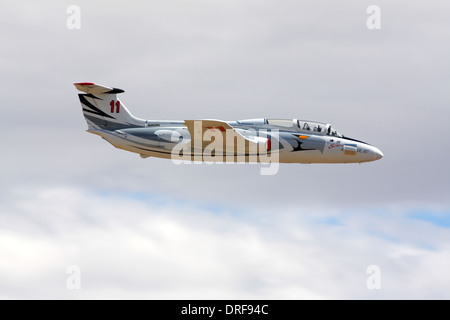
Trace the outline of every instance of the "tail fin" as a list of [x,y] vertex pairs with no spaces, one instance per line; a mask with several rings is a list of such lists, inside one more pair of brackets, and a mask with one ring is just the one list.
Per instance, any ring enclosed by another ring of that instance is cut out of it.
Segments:
[[121,102],[117,97],[118,92],[123,94],[124,90],[104,86],[87,82],[83,82],[79,83],[74,83],[75,87],[86,94],[78,94],[82,107],[83,113],[90,130],[96,130],[100,129],[115,130],[130,127],[137,127],[144,126],[146,122],[145,120],[134,117],[129,111]]

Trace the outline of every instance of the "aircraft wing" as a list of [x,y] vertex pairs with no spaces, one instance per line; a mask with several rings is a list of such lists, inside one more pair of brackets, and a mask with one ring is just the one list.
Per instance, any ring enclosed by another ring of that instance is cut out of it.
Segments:
[[270,150],[270,139],[259,137],[255,135],[244,135],[230,126],[227,122],[218,120],[184,120],[185,124],[189,131],[191,138],[194,143],[198,142],[198,145],[202,145],[203,149],[205,147],[215,140],[215,137],[220,135],[222,137],[223,145],[223,150],[232,150],[239,153],[243,152],[248,153],[247,150],[258,150],[257,148],[259,145],[260,152]]

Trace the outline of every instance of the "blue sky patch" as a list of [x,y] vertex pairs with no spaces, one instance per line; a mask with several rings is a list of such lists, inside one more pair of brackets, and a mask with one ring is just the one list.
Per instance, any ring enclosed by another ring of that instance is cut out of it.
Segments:
[[425,209],[417,209],[408,214],[407,217],[413,219],[425,221],[431,223],[436,226],[447,228],[450,228],[450,211],[439,212]]

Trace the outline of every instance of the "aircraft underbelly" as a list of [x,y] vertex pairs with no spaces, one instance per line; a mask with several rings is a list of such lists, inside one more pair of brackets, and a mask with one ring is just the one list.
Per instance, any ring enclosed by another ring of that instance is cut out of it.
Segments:
[[[219,148],[215,149],[211,154],[211,147],[208,153],[205,152],[209,147],[203,148],[199,144],[200,148],[189,148],[187,154],[189,154],[181,159],[188,161],[244,162],[268,162],[291,163],[350,163],[371,161],[374,159],[368,158],[362,158],[356,155],[347,153],[340,148],[330,149],[326,148],[321,150],[313,149],[313,150],[290,148],[286,146],[277,151],[273,149],[270,153],[260,149],[257,153],[248,151],[228,154]],[[140,154],[143,157],[156,157],[168,159],[180,159],[181,141],[171,142],[166,138],[162,138],[156,135],[137,136],[128,132],[127,130],[117,130],[113,131],[103,130],[88,130],[90,132],[101,136],[110,143],[117,148]],[[190,145],[191,139],[186,137],[183,143]],[[223,157],[215,156],[222,153],[226,154]]]

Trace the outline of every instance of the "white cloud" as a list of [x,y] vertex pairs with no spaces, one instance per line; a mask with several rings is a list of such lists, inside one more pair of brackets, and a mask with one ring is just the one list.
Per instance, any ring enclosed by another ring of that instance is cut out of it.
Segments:
[[[120,196],[102,195],[69,187],[57,187],[48,189],[19,189],[12,193],[9,201],[2,204],[0,254],[1,258],[0,296],[4,298],[79,298],[220,299],[408,298],[448,298],[447,288],[450,281],[448,274],[449,237],[445,229],[418,221],[411,224],[404,214],[392,214],[391,224],[392,234],[386,233],[384,226],[385,214],[365,212],[323,214],[312,209],[295,210],[288,208],[242,212],[237,215],[227,210],[219,213],[202,208],[194,203],[162,205],[153,199],[139,200]],[[379,265],[382,273],[382,289],[373,291],[366,288],[366,268],[371,264]],[[81,267],[81,290],[68,290],[65,285],[67,277],[66,270],[70,264]],[[340,219],[340,224],[325,222],[329,217]],[[421,235],[414,234],[417,227],[421,228]]]

